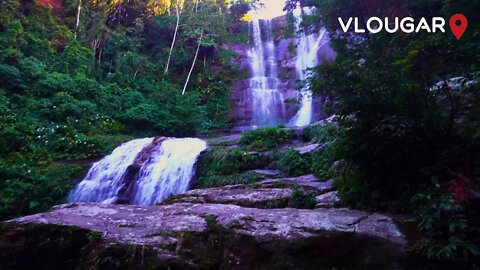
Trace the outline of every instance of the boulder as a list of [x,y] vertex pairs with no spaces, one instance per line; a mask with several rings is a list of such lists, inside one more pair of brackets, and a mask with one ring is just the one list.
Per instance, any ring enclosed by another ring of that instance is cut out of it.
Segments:
[[301,154],[301,155],[309,153],[314,152],[320,149],[322,145],[318,144],[312,144],[304,146],[295,148],[295,150]]
[[[333,181],[319,182],[314,175],[308,175],[292,178],[267,179],[250,185],[231,185],[202,189],[192,190],[183,194],[176,195],[166,200],[163,204],[186,203],[200,203],[231,204],[245,207],[264,208],[282,208],[286,207],[307,208],[313,208],[316,203],[314,197],[323,193],[331,191]],[[312,205],[309,204],[310,196],[312,201]]]
[[340,198],[337,191],[333,191],[326,193],[315,197],[316,203],[317,203],[316,208],[330,208],[335,206],[339,204],[340,202]]
[[264,180],[255,184],[261,187],[270,187],[287,186],[291,186],[300,188],[305,191],[320,194],[328,192],[333,190],[333,180],[329,180],[325,182],[321,182],[314,174],[307,175],[296,177],[290,178],[270,179]]
[[173,196],[162,204],[183,203],[187,202],[190,203],[205,203],[232,204],[246,207],[265,208],[271,208],[275,205],[283,206],[286,202],[293,194],[293,190],[288,188],[257,188],[247,185],[232,185],[213,188],[192,190],[184,194]]
[[335,267],[341,269],[401,269],[405,253],[406,240],[390,217],[347,209],[320,209],[310,210],[286,208],[282,209],[260,209],[221,204],[200,204],[182,203],[158,206],[106,205],[89,203],[59,205],[48,212],[29,216],[2,223],[0,227],[0,269],[29,269],[33,268],[66,269],[83,269],[87,268],[106,269],[324,269]]

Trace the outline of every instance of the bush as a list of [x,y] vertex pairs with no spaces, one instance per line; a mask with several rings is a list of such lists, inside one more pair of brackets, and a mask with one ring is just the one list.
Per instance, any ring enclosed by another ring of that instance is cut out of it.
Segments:
[[[474,269],[474,264],[475,258],[477,258],[477,263],[480,255],[480,250],[475,239],[480,239],[480,222],[472,209],[469,200],[461,194],[450,193],[459,191],[457,190],[449,190],[442,186],[434,179],[430,187],[423,193],[419,193],[412,198],[411,202],[416,205],[415,215],[418,222],[418,227],[423,233],[422,238],[415,243],[415,250],[423,254],[430,260],[454,263],[457,268],[462,265],[466,268]],[[466,184],[465,180],[457,180],[457,185],[460,183]],[[452,265],[450,269],[456,268]]]
[[305,127],[302,131],[301,137],[304,142],[319,143],[325,143],[325,142],[334,140],[337,136],[338,130],[337,126],[334,124],[329,124],[325,125],[312,125]]
[[48,210],[52,205],[63,203],[68,193],[74,187],[69,181],[85,173],[87,169],[77,165],[52,164],[44,168],[30,164],[24,163],[20,160],[14,165],[0,159],[0,177],[3,181],[0,181],[0,220],[21,215],[29,214]]
[[244,172],[264,167],[271,161],[269,159],[254,153],[249,153],[236,149],[213,148],[208,150],[202,158],[200,164],[198,171],[199,182],[201,187],[208,187],[235,184],[247,184],[255,182],[264,178],[264,177],[254,173],[244,173]]
[[294,149],[290,148],[285,151],[286,152],[281,153],[281,156],[279,160],[278,167],[281,171],[285,172],[289,177],[294,177],[304,175],[311,173],[311,156],[308,154],[302,155]]
[[336,152],[336,142],[328,142],[323,145],[322,148],[312,153],[312,158],[311,169],[314,174],[321,179],[327,180],[332,178],[334,176],[331,170],[332,165],[338,160],[338,155]]
[[293,136],[293,131],[280,128],[267,128],[263,129],[259,129],[243,133],[240,144],[250,150],[261,151],[271,150],[277,147],[282,144],[292,140]]
[[265,207],[271,209],[278,208],[286,208],[309,209],[314,209],[316,205],[315,195],[307,193],[302,190],[297,186],[293,188],[293,193],[291,197],[274,201],[269,202]]

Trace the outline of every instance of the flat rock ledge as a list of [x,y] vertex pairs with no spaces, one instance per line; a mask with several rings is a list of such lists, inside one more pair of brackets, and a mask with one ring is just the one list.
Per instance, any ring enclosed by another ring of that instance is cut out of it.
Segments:
[[[231,204],[245,207],[260,208],[284,208],[290,206],[296,208],[314,208],[317,203],[321,207],[323,207],[314,197],[323,194],[332,190],[333,181],[320,182],[313,174],[292,178],[269,179],[248,185],[232,185],[203,189],[192,190],[183,194],[176,195],[169,198],[162,204],[185,203],[204,203]],[[311,206],[307,201],[311,195]]]
[[26,269],[30,267],[56,269],[83,269],[92,267],[96,269],[297,269],[328,269],[335,267],[342,269],[401,269],[406,247],[406,240],[390,217],[344,208],[316,209],[312,210],[288,208],[280,209],[267,209],[247,208],[235,205],[178,203],[170,205],[154,206],[108,205],[88,203],[62,205],[55,207],[49,212],[28,216],[0,224],[0,269]]

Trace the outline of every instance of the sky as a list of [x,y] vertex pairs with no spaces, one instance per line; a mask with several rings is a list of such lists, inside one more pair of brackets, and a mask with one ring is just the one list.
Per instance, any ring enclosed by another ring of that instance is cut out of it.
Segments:
[[260,2],[264,3],[265,7],[264,9],[258,12],[258,14],[252,14],[253,19],[254,18],[263,19],[269,19],[283,15],[285,13],[283,10],[285,4],[285,0],[263,0]]

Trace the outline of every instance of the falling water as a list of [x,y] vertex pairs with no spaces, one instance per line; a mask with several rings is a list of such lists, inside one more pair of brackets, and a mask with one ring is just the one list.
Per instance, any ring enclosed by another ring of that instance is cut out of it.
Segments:
[[193,176],[194,169],[194,165],[200,153],[207,148],[206,143],[200,139],[189,138],[185,139],[170,139],[165,141],[156,147],[152,154],[152,158],[144,165],[140,171],[137,190],[134,202],[136,204],[148,205],[160,202],[173,194],[178,194],[187,191],[190,181]]
[[[168,139],[162,140],[158,143],[152,138],[134,140],[121,145],[110,154],[92,166],[84,180],[72,191],[69,198],[69,202],[91,202],[116,203],[120,201],[124,203],[151,204],[159,202],[171,195],[187,191],[190,182],[194,174],[194,166],[201,152],[208,147],[203,140],[190,138],[180,139]],[[122,194],[127,191],[133,194]]]
[[83,181],[79,183],[70,195],[69,201],[76,202],[80,201],[85,202],[102,202],[114,198],[122,186],[123,184],[123,177],[129,165],[133,163],[138,155],[144,147],[153,142],[153,138],[148,138],[142,139],[133,140],[123,144],[114,150],[112,153],[101,160],[93,164]]
[[[308,69],[318,65],[318,57],[317,55],[320,48],[327,43],[326,41],[322,43],[326,31],[323,27],[319,34],[308,34],[301,28],[302,16],[303,14],[308,15],[312,15],[312,9],[307,7],[302,8],[297,8],[293,13],[295,20],[295,28],[298,34],[297,57],[295,65],[298,79],[303,83],[305,83],[309,76]],[[294,126],[305,126],[311,123],[312,119],[312,92],[308,89],[308,85],[304,84],[301,90],[302,97],[300,110],[297,113],[290,121],[289,125]]]
[[248,53],[252,72],[252,76],[250,80],[250,89],[252,90],[253,102],[253,123],[254,127],[274,126],[280,124],[284,118],[285,112],[282,95],[278,90],[279,80],[277,76],[277,62],[275,54],[275,45],[272,33],[272,24],[271,20],[262,20],[265,24],[265,43],[262,34],[262,28],[259,19],[251,21],[254,46]]

